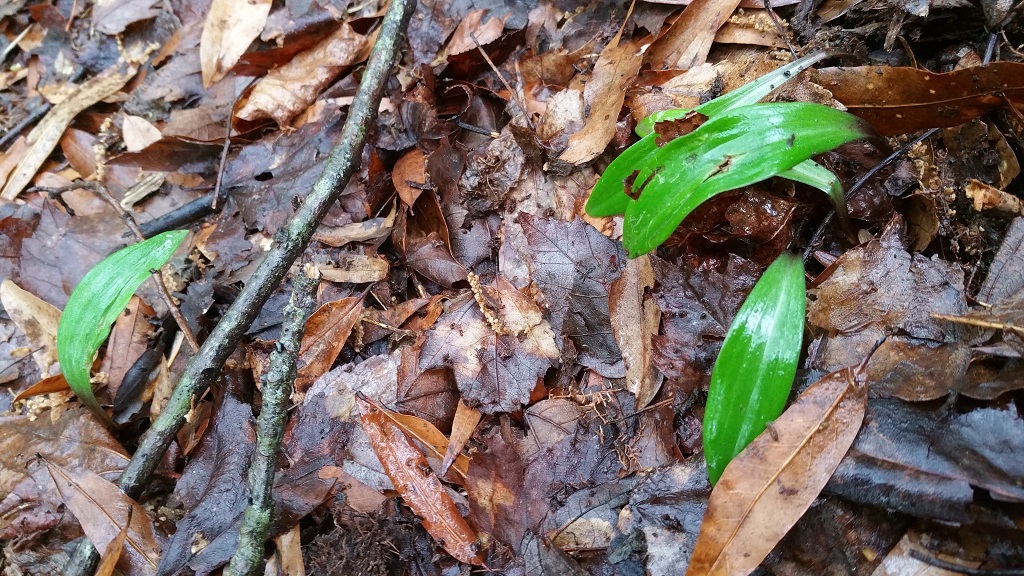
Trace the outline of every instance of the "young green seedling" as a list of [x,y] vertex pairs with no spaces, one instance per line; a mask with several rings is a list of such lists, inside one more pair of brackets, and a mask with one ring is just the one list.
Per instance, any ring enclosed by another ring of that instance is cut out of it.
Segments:
[[63,374],[74,393],[104,421],[110,421],[93,394],[90,377],[90,370],[95,354],[109,335],[112,323],[123,311],[134,292],[150,274],[150,270],[162,267],[186,237],[188,231],[170,231],[117,251],[92,268],[77,285],[68,300],[58,327],[57,340],[58,358]]
[[714,195],[776,176],[781,176],[816,187],[829,195],[842,222],[846,224],[846,205],[838,178],[811,160],[812,156],[868,134],[866,126],[854,116],[816,104],[800,103],[754,104],[772,90],[826,55],[819,53],[793,62],[743,87],[693,109],[708,119],[692,131],[658,147],[657,123],[686,118],[690,110],[670,110],[653,115],[638,124],[637,132],[643,138],[613,160],[597,183],[586,206],[587,212],[595,217],[626,213],[623,241],[631,257],[648,252],[662,243],[692,210]]
[[703,423],[703,442],[711,483],[716,483],[726,465],[766,428],[767,423],[775,419],[782,413],[791,390],[802,344],[805,308],[804,266],[801,257],[784,252],[764,273],[742,305],[728,331],[713,369]]

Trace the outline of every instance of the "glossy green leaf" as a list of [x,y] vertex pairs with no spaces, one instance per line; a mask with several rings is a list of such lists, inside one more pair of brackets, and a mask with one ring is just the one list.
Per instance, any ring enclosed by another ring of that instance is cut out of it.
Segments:
[[69,385],[82,402],[103,418],[108,418],[93,394],[90,379],[90,370],[96,352],[109,335],[112,323],[123,311],[133,293],[150,274],[150,270],[160,268],[171,256],[187,235],[187,231],[170,231],[117,251],[92,268],[75,288],[67,302],[58,327],[57,342],[59,364]]
[[690,134],[676,139],[656,150],[635,178],[636,188],[640,188],[638,200],[626,203],[623,243],[630,257],[636,257],[652,250],[666,240],[687,215],[703,202],[720,193],[758,182],[788,170],[813,156],[867,135],[866,124],[848,113],[812,103],[767,103],[738,108],[710,119]]
[[852,231],[847,209],[846,201],[842,185],[837,176],[833,173],[812,160],[809,159],[778,175],[778,176],[808,185],[827,193],[831,201],[842,226],[848,232]]
[[[631,199],[625,193],[624,183],[638,170],[650,163],[654,154],[658,149],[654,132],[655,123],[684,117],[691,111],[687,109],[671,109],[651,115],[638,124],[636,131],[642,138],[617,157],[606,169],[593,190],[586,206],[587,214],[598,217],[615,215],[624,213]],[[755,103],[799,73],[827,56],[827,52],[819,52],[792,62],[741,87],[697,107],[697,111],[711,118],[723,113]]]
[[[796,60],[730,92],[696,107],[695,110],[710,117],[741,107],[754,104],[804,70],[828,56],[829,52],[818,52]],[[682,118],[690,111],[686,109],[671,109],[653,114],[639,122],[635,130],[638,136],[644,137],[654,131],[654,125],[658,122]]]
[[703,424],[703,439],[710,480],[715,484],[728,463],[765,429],[767,424],[782,413],[791,390],[801,349],[805,314],[805,293],[803,260],[798,256],[786,252],[768,267],[747,298],[731,324],[713,370]]

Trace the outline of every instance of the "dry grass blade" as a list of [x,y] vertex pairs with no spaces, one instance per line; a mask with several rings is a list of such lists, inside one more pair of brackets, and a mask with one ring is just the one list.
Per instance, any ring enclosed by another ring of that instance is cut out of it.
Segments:
[[862,378],[864,364],[829,374],[808,388],[789,409],[785,412],[728,465],[712,493],[696,544],[687,575],[745,575],[754,570],[810,506],[833,473],[857,435],[866,410],[866,390]]

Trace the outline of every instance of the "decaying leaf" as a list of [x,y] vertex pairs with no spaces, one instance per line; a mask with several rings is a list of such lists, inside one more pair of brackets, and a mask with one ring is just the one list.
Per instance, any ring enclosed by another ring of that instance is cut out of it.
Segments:
[[345,254],[339,256],[333,264],[317,266],[324,281],[347,283],[356,283],[360,284],[377,282],[386,278],[390,267],[386,259],[374,256],[354,254]]
[[0,301],[4,309],[29,340],[34,350],[33,356],[45,377],[48,373],[50,366],[57,361],[57,347],[56,336],[61,314],[59,309],[22,289],[9,279],[5,279],[0,286]]
[[350,297],[324,304],[309,316],[302,340],[297,367],[298,373],[295,382],[295,391],[303,394],[315,380],[330,369],[359,319],[363,309],[363,297]]
[[98,75],[80,84],[58,104],[53,107],[27,137],[28,150],[20,156],[16,168],[7,180],[0,194],[0,198],[10,201],[17,197],[24,188],[31,180],[58,143],[65,131],[78,114],[99,101],[117,92],[136,74],[137,65],[118,62]]
[[[444,474],[453,463],[465,458],[462,454],[462,450],[466,442],[471,436],[482,417],[482,412],[469,407],[460,400],[452,425],[452,432],[441,467],[441,473]],[[463,478],[465,478],[465,470],[463,470]]]
[[468,293],[450,303],[450,307],[427,334],[420,358],[420,369],[452,367],[464,401],[486,413],[515,411],[526,402],[539,380],[559,356],[551,327],[542,317],[540,309],[527,293],[517,291],[499,277],[495,288],[481,291],[494,299],[493,311],[489,309],[490,319],[485,317],[480,304]]
[[652,338],[658,334],[662,312],[648,292],[653,289],[655,281],[654,269],[647,255],[627,261],[620,278],[611,285],[609,292],[609,307],[612,330],[623,356],[626,370],[626,388],[637,397],[637,409],[641,409],[650,403],[659,390],[663,377],[653,364],[653,345]]
[[419,442],[428,452],[428,461],[432,461],[432,467],[441,477],[458,484],[464,484],[469,463],[469,458],[459,454],[454,466],[455,475],[451,478],[446,478],[447,469],[441,470],[442,460],[451,448],[452,444],[434,425],[423,419],[411,415],[394,412],[381,408],[381,414],[390,419],[409,437]]
[[829,374],[803,392],[794,404],[727,466],[712,493],[687,574],[745,575],[753,571],[811,505],[833,473],[857,435],[865,412],[867,388],[863,380],[863,364]]
[[384,416],[379,408],[360,398],[359,403],[363,426],[381,463],[405,502],[422,520],[425,529],[447,552],[460,561],[474,565],[482,565],[483,561],[479,554],[476,534],[459,512],[453,501],[430,468],[423,456],[395,424]]
[[141,506],[122,492],[117,486],[88,470],[79,470],[72,473],[51,462],[48,466],[51,475],[65,503],[81,524],[87,536],[101,549],[106,549],[126,526],[129,532],[123,552],[131,573],[152,575],[156,573],[161,551],[155,537],[152,521]]
[[222,79],[237,62],[263,30],[271,7],[271,0],[213,0],[205,20],[200,45],[200,58],[202,73],[203,86],[207,88]]
[[741,0],[693,0],[669,29],[664,32],[645,52],[645,61],[656,69],[687,69],[704,63],[718,30],[729,18]]

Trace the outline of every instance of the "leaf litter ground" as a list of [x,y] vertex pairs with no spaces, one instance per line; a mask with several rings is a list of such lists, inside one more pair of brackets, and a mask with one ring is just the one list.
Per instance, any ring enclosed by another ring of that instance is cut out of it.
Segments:
[[[927,128],[943,128],[868,180],[848,200],[860,240],[853,246],[837,226],[811,238],[830,208],[819,193],[785,181],[770,181],[716,198],[697,209],[657,253],[628,261],[620,244],[621,220],[588,218],[582,209],[599,173],[631,141],[636,120],[668,108],[689,108],[744,84],[789,60],[773,17],[756,2],[637,3],[463,2],[420,2],[359,171],[302,258],[323,270],[318,309],[307,327],[275,485],[272,562],[283,573],[436,574],[468,561],[513,574],[672,574],[688,566],[710,493],[699,437],[710,372],[730,322],[764,268],[786,248],[810,253],[806,344],[796,382],[800,391],[830,372],[859,364],[881,334],[889,337],[864,368],[867,395],[853,417],[814,416],[852,442],[810,441],[796,446],[799,457],[839,462],[813,477],[779,471],[797,487],[769,502],[794,526],[761,564],[770,573],[902,574],[930,563],[954,569],[998,569],[1024,566],[1021,415],[1024,259],[1019,181],[1024,77],[1015,12],[997,3],[828,1],[816,9],[774,1],[786,35],[804,53],[828,47],[848,53],[782,87],[771,98],[842,106],[868,121],[881,137],[845,146],[818,159],[850,186],[894,149]],[[11,573],[62,573],[69,543],[83,534],[124,550],[117,567],[127,574],[218,572],[237,542],[260,396],[253,384],[267,368],[291,285],[278,288],[211,392],[199,399],[142,500],[132,503],[109,489],[190,356],[153,285],[143,284],[92,368],[97,396],[122,423],[112,431],[81,408],[61,383],[52,328],[74,285],[101,259],[130,240],[117,212],[86,188],[46,193],[81,178],[102,182],[150,236],[173,227],[192,231],[164,274],[192,330],[204,339],[315,181],[343,123],[384,7],[372,2],[59,2],[29,6],[17,0],[0,7],[4,68],[0,72],[0,231],[2,415],[0,422],[0,563]],[[778,532],[747,519],[711,556],[764,547],[760,534]],[[993,65],[983,66],[988,27],[997,31]],[[775,435],[787,439],[803,430],[781,417]]]

